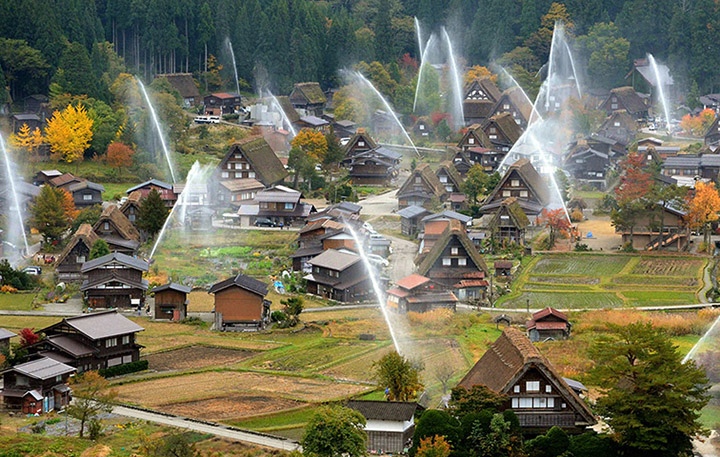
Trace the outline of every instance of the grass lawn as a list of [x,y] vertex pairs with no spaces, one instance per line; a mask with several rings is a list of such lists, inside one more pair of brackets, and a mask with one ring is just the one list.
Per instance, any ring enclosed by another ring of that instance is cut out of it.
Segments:
[[0,310],[31,310],[33,301],[36,296],[34,293],[0,293]]
[[108,201],[113,200],[116,195],[119,194],[123,197],[126,196],[126,190],[140,183],[139,181],[135,182],[114,183],[104,182],[100,182],[105,187],[105,191],[103,194],[103,200]]
[[615,307],[690,304],[697,303],[696,293],[703,287],[703,271],[707,262],[705,258],[637,255],[617,255],[575,254],[546,254],[532,258],[511,285],[512,292],[498,299],[497,306],[524,308],[529,300],[530,308],[539,308],[551,304],[557,308],[576,309],[611,308]]

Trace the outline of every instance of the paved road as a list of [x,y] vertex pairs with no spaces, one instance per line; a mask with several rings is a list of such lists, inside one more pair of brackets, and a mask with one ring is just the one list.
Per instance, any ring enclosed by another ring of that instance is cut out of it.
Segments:
[[711,276],[713,268],[715,262],[712,258],[704,270],[703,278],[704,284],[703,288],[698,292],[698,300],[702,303],[709,303],[706,295],[709,290],[713,287],[713,284]]
[[255,445],[276,449],[289,451],[302,450],[301,446],[297,442],[279,437],[274,437],[269,435],[256,433],[218,424],[203,422],[199,422],[176,416],[155,413],[122,406],[115,406],[112,412],[115,414],[139,420],[144,420],[169,426],[191,430],[202,433],[206,433]]
[[415,268],[414,260],[417,253],[418,247],[416,243],[403,239],[388,235],[384,235],[392,242],[393,251],[389,258],[390,264],[388,268],[388,274],[391,282],[395,282],[410,275],[414,272]]
[[398,203],[396,198],[397,190],[393,190],[379,195],[374,195],[359,202],[362,207],[361,214],[362,215],[372,216],[370,220],[374,217],[389,215],[393,215],[397,208]]
[[[701,309],[711,307],[720,307],[720,303],[701,303],[699,304],[678,305],[660,306],[626,307],[619,308],[621,309],[631,309],[643,311],[669,311]],[[457,307],[461,309],[472,310],[477,310],[485,312],[519,313],[525,313],[528,311],[524,308],[504,308],[478,307],[465,304],[458,304]],[[575,308],[571,309],[558,309],[562,312],[574,312],[595,310],[603,308]],[[529,308],[530,313],[534,313],[539,311],[542,309],[533,308]]]

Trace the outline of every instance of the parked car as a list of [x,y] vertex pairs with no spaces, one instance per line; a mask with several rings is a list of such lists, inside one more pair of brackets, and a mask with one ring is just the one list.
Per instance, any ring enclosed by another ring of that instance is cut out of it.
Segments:
[[267,218],[263,218],[261,217],[256,219],[254,225],[258,227],[277,227],[277,224],[271,220]]
[[367,254],[367,257],[368,261],[376,266],[388,267],[389,265],[389,261],[380,256],[376,254]]
[[25,273],[29,275],[33,275],[38,276],[42,274],[42,268],[38,266],[27,266],[29,267],[25,267],[22,271]]

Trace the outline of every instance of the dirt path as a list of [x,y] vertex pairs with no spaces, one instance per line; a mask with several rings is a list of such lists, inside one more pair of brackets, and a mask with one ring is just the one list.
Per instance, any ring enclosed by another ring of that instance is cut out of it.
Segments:
[[388,268],[389,278],[393,283],[412,274],[415,269],[414,259],[418,249],[417,245],[413,242],[388,235],[384,235],[392,241],[393,252],[389,258],[390,264]]

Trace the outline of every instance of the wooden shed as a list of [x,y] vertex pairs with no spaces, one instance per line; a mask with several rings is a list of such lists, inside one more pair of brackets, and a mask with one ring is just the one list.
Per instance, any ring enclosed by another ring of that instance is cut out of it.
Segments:
[[191,287],[171,282],[154,289],[152,293],[154,296],[154,313],[155,319],[165,319],[175,321],[179,321],[185,319],[187,315],[188,295],[191,291]]

